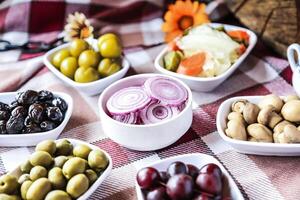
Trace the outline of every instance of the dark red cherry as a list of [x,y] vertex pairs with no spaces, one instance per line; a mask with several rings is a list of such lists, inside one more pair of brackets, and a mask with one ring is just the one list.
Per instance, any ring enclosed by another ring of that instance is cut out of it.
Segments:
[[206,173],[210,174],[212,173],[216,175],[217,176],[223,177],[222,176],[222,172],[219,166],[213,163],[209,163],[211,164],[204,165],[200,170],[200,173]]
[[197,178],[196,181],[197,188],[201,191],[211,194],[216,195],[220,194],[222,191],[222,180],[220,176],[216,176],[215,174],[211,173],[212,174],[204,173],[200,173]]
[[167,172],[169,176],[169,177],[173,176],[177,174],[187,174],[188,170],[186,165],[182,162],[176,161],[178,162],[175,162],[171,163],[168,167]]
[[159,172],[154,168],[150,167],[146,167],[148,168],[144,168],[138,171],[137,176],[136,178],[139,185],[142,189],[150,189],[158,185],[160,180]]
[[173,200],[185,200],[192,199],[194,187],[194,182],[191,176],[184,174],[179,174],[172,176],[167,183],[167,193],[169,197]]

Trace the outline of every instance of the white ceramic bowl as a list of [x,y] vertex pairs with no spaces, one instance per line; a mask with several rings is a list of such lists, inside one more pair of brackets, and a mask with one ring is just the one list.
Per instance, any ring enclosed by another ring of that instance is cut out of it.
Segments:
[[[205,154],[197,153],[193,153],[195,154],[188,154],[176,156],[164,159],[142,167],[152,167],[160,171],[166,171],[168,166],[172,163],[176,161],[180,161],[185,163],[186,164],[191,164],[196,166],[199,168],[209,163],[213,163],[218,165],[220,167],[228,182],[229,189],[229,193],[232,199],[237,200],[244,200],[243,196],[239,190],[237,186],[229,174],[221,164],[220,162],[213,157]],[[136,189],[138,200],[145,200],[145,198],[140,187],[139,186],[137,182],[134,184],[136,185]]]
[[217,113],[217,117],[216,121],[219,134],[222,138],[225,141],[229,144],[235,149],[239,152],[249,154],[263,155],[286,156],[300,156],[300,144],[289,144],[269,143],[255,142],[236,140],[229,137],[224,132],[226,128],[227,121],[227,117],[231,110],[231,106],[234,101],[242,99],[246,99],[250,102],[257,104],[264,96],[238,96],[240,97],[235,97],[228,99],[221,104],[219,108]]
[[[89,196],[90,196],[93,194],[106,178],[108,176],[112,169],[112,164],[113,166],[112,160],[109,154],[103,150],[101,149],[104,152],[107,157],[109,161],[109,165],[107,167],[96,181],[97,182],[94,182],[92,186],[90,186],[88,190],[81,196],[76,200],[87,200]],[[98,147],[82,141],[74,139],[65,138],[63,138],[68,140],[75,146],[81,144],[82,144],[89,146],[91,149],[96,150],[101,148]],[[19,177],[23,174],[18,166],[16,169],[8,173],[18,177]],[[55,142],[62,140],[63,139],[60,139]]]
[[71,86],[72,86],[82,92],[91,96],[94,95],[101,93],[106,87],[125,76],[129,68],[129,62],[124,58],[122,58],[122,66],[121,70],[110,76],[88,83],[79,83],[72,80],[64,75],[52,65],[51,61],[55,53],[63,49],[64,49],[68,48],[70,44],[68,43],[57,47],[47,52],[44,57],[43,60],[44,63],[48,68],[51,71],[60,79],[64,82]]
[[[71,96],[65,93],[58,92],[54,92],[53,94],[64,99],[68,105],[68,108],[65,114],[64,120],[63,121],[59,126],[52,130],[45,132],[34,133],[22,134],[0,134],[0,146],[4,146],[8,147],[15,146],[31,146],[35,145],[41,141],[48,139],[56,139],[60,135],[70,118],[73,110],[73,100]],[[8,104],[14,100],[18,92],[8,92],[6,93],[0,93],[0,102],[6,103]]]
[[168,49],[168,47],[167,47],[156,57],[155,62],[155,67],[160,73],[172,76],[178,78],[184,82],[193,90],[201,92],[206,92],[211,91],[214,89],[223,82],[236,70],[249,54],[255,45],[257,41],[257,37],[254,32],[248,29],[231,25],[221,24],[215,23],[211,23],[210,26],[215,27],[224,26],[226,30],[242,30],[246,31],[249,35],[250,37],[249,41],[249,45],[246,50],[230,68],[222,74],[218,76],[214,77],[194,77],[180,74],[167,70],[164,68],[163,59],[164,55],[167,53]]
[[[151,74],[142,74],[128,77],[118,81],[107,88],[103,92],[100,96],[98,102],[102,124],[103,129],[106,135],[119,144],[126,147],[130,149],[142,151],[148,151],[160,149],[170,145],[178,140],[190,128],[192,121],[192,94],[190,89],[182,82],[178,79],[163,75]],[[111,95],[123,88],[129,87],[131,86],[142,85],[146,79],[154,76],[161,76],[166,77],[172,79],[176,81],[184,87],[188,92],[188,99],[185,108],[176,116],[172,118],[158,123],[145,125],[135,125],[122,123],[111,118],[107,113],[106,103]]]

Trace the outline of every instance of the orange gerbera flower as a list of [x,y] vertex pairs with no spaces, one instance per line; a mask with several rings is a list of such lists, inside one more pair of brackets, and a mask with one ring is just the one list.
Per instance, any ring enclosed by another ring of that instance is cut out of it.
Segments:
[[162,31],[166,33],[165,36],[165,40],[166,42],[170,42],[172,40],[176,37],[181,35],[185,29],[186,29],[190,27],[210,22],[208,16],[205,12],[205,4],[200,3],[196,1],[192,2],[189,0],[181,1],[183,0],[178,0],[173,4],[169,5],[169,10],[165,13],[164,18],[165,21],[162,26]]

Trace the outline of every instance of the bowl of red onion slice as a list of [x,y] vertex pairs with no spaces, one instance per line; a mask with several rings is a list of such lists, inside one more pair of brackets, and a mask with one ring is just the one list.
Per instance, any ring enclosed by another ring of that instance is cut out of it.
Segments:
[[170,145],[177,141],[190,128],[192,121],[192,95],[191,91],[187,85],[178,79],[166,75],[150,74],[141,74],[125,78],[118,81],[106,88],[100,96],[98,102],[103,129],[106,135],[119,144],[133,150],[144,151],[148,151],[160,149]]

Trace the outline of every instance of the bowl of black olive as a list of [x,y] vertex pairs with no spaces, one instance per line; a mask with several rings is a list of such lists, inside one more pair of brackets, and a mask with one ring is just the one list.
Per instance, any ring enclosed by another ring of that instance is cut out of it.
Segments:
[[0,146],[32,146],[46,139],[56,139],[63,130],[71,116],[73,105],[73,101],[70,95],[65,93],[57,92],[52,93],[52,92],[45,90],[38,91],[30,90],[20,92],[14,92],[0,93]]

